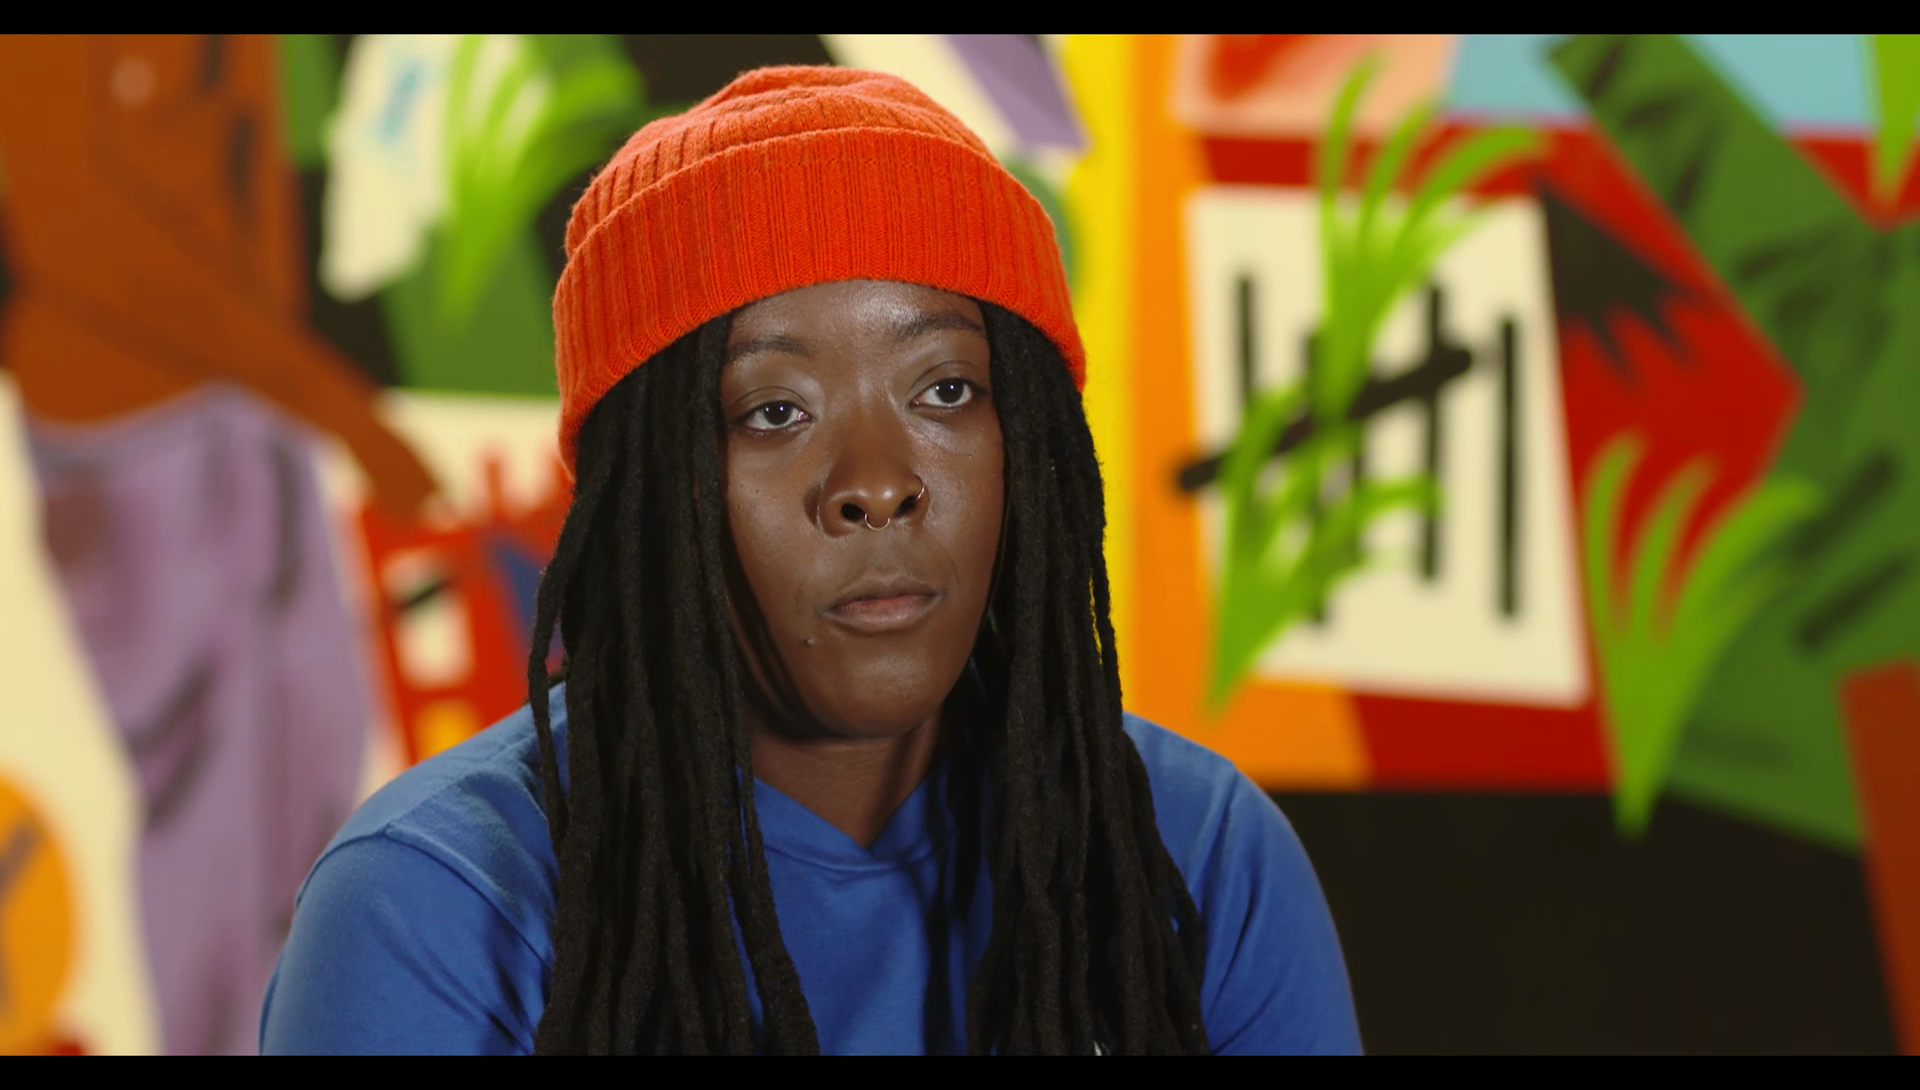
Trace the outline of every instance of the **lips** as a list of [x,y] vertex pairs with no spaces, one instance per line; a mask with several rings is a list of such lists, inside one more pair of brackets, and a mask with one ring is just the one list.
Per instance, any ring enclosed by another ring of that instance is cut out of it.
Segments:
[[824,611],[825,616],[842,626],[859,633],[873,635],[901,632],[911,628],[928,615],[940,597],[939,592],[923,582],[909,578],[866,579],[848,591],[839,602]]

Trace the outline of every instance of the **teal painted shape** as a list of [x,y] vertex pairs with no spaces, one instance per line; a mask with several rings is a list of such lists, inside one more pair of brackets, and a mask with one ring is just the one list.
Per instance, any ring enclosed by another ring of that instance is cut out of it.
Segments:
[[[1874,125],[1871,73],[1867,69],[1865,35],[1763,35],[1711,34],[1681,36],[1717,67],[1773,123],[1791,128],[1828,127],[1867,130]],[[1464,35],[1445,106],[1451,114],[1525,115],[1571,121],[1586,115],[1585,103],[1561,81],[1549,57],[1550,50],[1568,37],[1554,34]]]

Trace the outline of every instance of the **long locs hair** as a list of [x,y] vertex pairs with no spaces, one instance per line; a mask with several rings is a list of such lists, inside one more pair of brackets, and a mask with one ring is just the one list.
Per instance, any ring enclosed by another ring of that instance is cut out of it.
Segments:
[[[751,755],[740,712],[746,675],[728,615],[729,540],[718,388],[728,321],[720,318],[675,343],[621,381],[597,406],[581,431],[575,499],[540,589],[527,677],[559,870],[552,984],[535,1039],[540,1053],[817,1053],[819,1041],[799,976],[780,933],[753,796]],[[992,937],[968,987],[967,1044],[972,1053],[1205,1053],[1200,994],[1203,939],[1197,907],[1160,838],[1144,763],[1122,727],[1120,685],[1103,551],[1104,503],[1098,464],[1079,394],[1057,349],[1025,319],[983,303],[991,346],[993,398],[1004,436],[1008,518],[999,575],[975,656],[982,693],[975,709],[992,786],[983,843],[993,892]],[[548,706],[546,657],[557,624],[566,653],[566,788]],[[753,1025],[743,947],[764,1016]]]

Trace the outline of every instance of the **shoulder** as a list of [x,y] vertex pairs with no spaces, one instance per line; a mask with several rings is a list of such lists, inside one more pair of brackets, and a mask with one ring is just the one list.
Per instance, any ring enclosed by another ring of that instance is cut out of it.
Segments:
[[[381,840],[402,845],[448,869],[488,901],[544,957],[558,880],[540,770],[538,738],[530,708],[524,705],[507,718],[463,742],[406,770],[368,799],[343,828],[315,868],[318,872],[335,854],[347,854]],[[563,686],[554,688],[549,705],[556,737],[564,746],[566,715]]]
[[[406,770],[370,797],[341,830],[314,868],[318,874],[337,856],[363,853],[368,845],[385,842],[402,845],[452,871],[489,901],[531,941],[544,936],[552,911],[557,872],[547,819],[537,737],[530,710],[526,706],[468,740]],[[562,690],[556,689],[551,707],[556,735],[565,732],[565,710]]]
[[1218,1053],[1354,1053],[1361,1048],[1350,988],[1337,933],[1315,871],[1294,829],[1269,795],[1224,757],[1196,742],[1130,713],[1124,722],[1148,772],[1158,828],[1200,911],[1206,954],[1202,995],[1212,1045]]
[[[316,863],[299,893],[294,920],[262,1013],[262,1049],[298,1052],[508,1052],[528,1050],[541,1011],[552,958],[551,926],[557,876],[544,805],[536,735],[530,712],[524,708],[485,732],[402,773],[360,807]],[[557,735],[565,723],[563,708],[555,723]]]
[[[1139,716],[1127,712],[1123,725],[1141,756],[1148,773],[1157,819],[1165,844],[1183,870],[1203,871],[1224,861],[1221,857],[1262,838],[1277,835],[1297,845],[1292,829],[1269,796],[1223,756],[1190,739]],[[1190,884],[1203,875],[1188,873]]]

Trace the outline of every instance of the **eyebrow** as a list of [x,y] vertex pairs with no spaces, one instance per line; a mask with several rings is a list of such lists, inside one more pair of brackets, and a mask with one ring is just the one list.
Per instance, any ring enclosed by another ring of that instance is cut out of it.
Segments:
[[895,325],[892,335],[896,343],[904,343],[933,332],[944,331],[973,332],[985,338],[986,332],[981,324],[962,314],[950,311],[923,313]]
[[748,339],[728,347],[725,356],[726,363],[730,363],[742,357],[763,352],[775,352],[808,358],[812,358],[813,352],[809,343],[800,338],[784,334],[775,334]]
[[[920,314],[895,324],[890,333],[895,344],[902,344],[934,332],[947,331],[970,332],[986,338],[986,331],[981,324],[962,314],[948,311]],[[726,361],[730,363],[745,356],[763,352],[775,352],[811,359],[814,354],[811,344],[804,339],[787,334],[774,334],[749,339],[730,346],[726,353]]]

